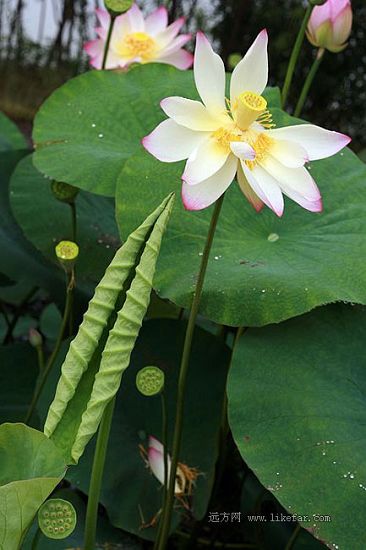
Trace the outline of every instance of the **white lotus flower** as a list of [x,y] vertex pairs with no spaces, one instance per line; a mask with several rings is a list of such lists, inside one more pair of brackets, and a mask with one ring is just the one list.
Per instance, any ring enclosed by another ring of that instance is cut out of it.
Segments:
[[321,196],[316,184],[304,165],[308,161],[329,157],[347,145],[350,140],[348,136],[309,124],[274,129],[266,100],[261,96],[268,80],[267,31],[262,30],[244,57],[235,68],[231,78],[230,99],[225,99],[225,71],[223,61],[213,50],[205,35],[198,32],[194,62],[194,79],[203,103],[180,97],[168,97],[161,102],[161,107],[169,118],[157,126],[154,131],[143,139],[142,143],[149,152],[163,162],[174,162],[187,159],[183,176],[182,197],[184,205],[188,210],[200,210],[214,203],[227,189],[236,175],[241,190],[258,212],[266,203],[278,216],[282,215],[284,207],[283,193],[306,209],[315,212],[322,211]]

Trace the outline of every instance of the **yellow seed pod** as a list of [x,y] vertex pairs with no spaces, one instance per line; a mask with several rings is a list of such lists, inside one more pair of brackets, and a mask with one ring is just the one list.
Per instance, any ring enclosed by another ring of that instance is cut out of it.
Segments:
[[56,256],[59,262],[69,274],[73,268],[77,259],[79,253],[79,249],[78,245],[74,242],[70,241],[60,241],[55,248]]

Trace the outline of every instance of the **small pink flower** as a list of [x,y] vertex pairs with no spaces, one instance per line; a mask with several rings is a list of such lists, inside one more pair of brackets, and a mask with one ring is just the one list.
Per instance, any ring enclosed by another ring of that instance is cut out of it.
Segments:
[[[161,442],[152,436],[150,436],[148,444],[147,459],[148,464],[153,474],[160,483],[164,486],[164,447]],[[174,494],[179,497],[188,496],[192,493],[193,486],[198,475],[198,471],[194,468],[189,467],[183,463],[179,463],[177,470]],[[168,454],[167,461],[168,478],[169,480],[171,465],[171,459]]]
[[314,7],[308,25],[307,32],[307,36],[310,42],[316,47],[323,48],[335,53],[342,51],[347,46],[346,42],[350,35],[352,24],[352,10],[350,0],[327,0],[323,5]]
[[[193,64],[193,55],[182,48],[191,38],[191,34],[178,34],[184,23],[184,18],[180,18],[168,26],[168,15],[165,7],[159,7],[146,18],[135,3],[128,12],[117,17],[114,24],[106,65],[107,69],[126,67],[132,63],[143,63],[156,62],[170,64],[180,69],[187,69]],[[108,12],[102,9],[97,9],[96,11],[100,24],[96,29],[99,38],[86,43],[84,47],[91,59],[90,64],[97,69],[101,69],[107,35],[110,22],[110,16]]]

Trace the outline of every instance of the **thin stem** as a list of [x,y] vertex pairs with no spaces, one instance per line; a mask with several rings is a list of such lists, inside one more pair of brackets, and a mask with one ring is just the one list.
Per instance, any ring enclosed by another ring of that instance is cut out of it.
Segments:
[[99,499],[102,482],[106,455],[113,415],[116,397],[114,397],[106,406],[99,428],[90,481],[86,517],[84,536],[84,550],[95,550],[98,510]]
[[302,110],[312,83],[315,76],[323,58],[325,52],[325,48],[319,48],[316,57],[306,78],[299,98],[294,112],[294,116],[296,117],[300,116]]
[[306,10],[301,26],[294,45],[290,58],[288,65],[285,79],[282,91],[282,106],[284,107],[286,102],[289,91],[292,81],[294,72],[304,38],[307,25],[312,12],[313,6],[309,4]]
[[[160,392],[161,402],[162,428],[162,441],[164,452],[163,456],[164,464],[164,479],[163,490],[162,509],[163,511],[166,505],[168,487],[168,431],[167,412],[166,401],[164,391]],[[154,545],[154,550],[156,550],[159,540],[162,528],[163,522],[163,514],[160,517],[156,539]]]
[[77,224],[76,209],[76,205],[74,201],[73,200],[70,204],[71,214],[72,234],[71,232],[73,242],[76,242],[77,236]]
[[30,421],[31,417],[34,412],[43,389],[60,349],[67,324],[71,309],[74,280],[73,273],[71,273],[66,290],[66,298],[63,318],[56,342],[52,353],[47,362],[47,364],[41,373],[40,380],[33,395],[31,403],[24,421],[26,424]]
[[43,348],[42,344],[40,344],[36,346],[37,355],[39,371],[41,374],[43,371],[45,366],[44,361],[44,357]]
[[202,258],[188,322],[181,361],[178,385],[178,391],[172,453],[171,467],[169,481],[166,504],[162,516],[162,525],[161,534],[158,546],[158,550],[165,550],[169,534],[174,500],[175,481],[181,443],[184,412],[184,402],[188,370],[194,330],[199,308],[200,301],[209,257],[216,228],[224,197],[223,194],[217,201],[213,212]]
[[286,545],[285,550],[291,550],[301,530],[301,526],[299,523],[295,528],[290,537]]
[[102,67],[100,68],[105,69],[106,65],[109,48],[113,29],[116,16],[112,15],[111,16],[110,23],[109,25],[108,32],[103,55]]
[[30,299],[31,299],[38,289],[38,287],[32,287],[23,300],[17,309],[17,310],[10,322],[5,336],[3,342],[3,344],[7,344],[11,340],[13,331],[25,306],[26,306]]

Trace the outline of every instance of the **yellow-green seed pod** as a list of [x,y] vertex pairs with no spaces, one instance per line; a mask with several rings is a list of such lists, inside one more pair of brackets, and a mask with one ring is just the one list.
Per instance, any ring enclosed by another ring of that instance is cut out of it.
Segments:
[[137,388],[143,395],[148,396],[153,396],[159,393],[163,390],[165,377],[164,372],[159,368],[155,366],[146,366],[137,373],[136,380],[136,384]]
[[71,535],[75,528],[77,520],[77,515],[75,509],[71,503],[62,499],[49,499],[43,503],[38,512],[38,518],[39,528],[46,537],[53,539],[63,539]]
[[117,16],[127,11],[132,7],[133,1],[134,0],[105,0],[105,6],[112,16]]
[[69,203],[73,203],[79,191],[79,189],[69,184],[63,182],[59,182],[54,180],[51,184],[51,188],[53,195],[54,193],[55,198],[62,202]]
[[78,256],[79,252],[79,247],[75,242],[71,241],[60,241],[55,248],[56,256],[59,262],[69,274],[74,266]]

